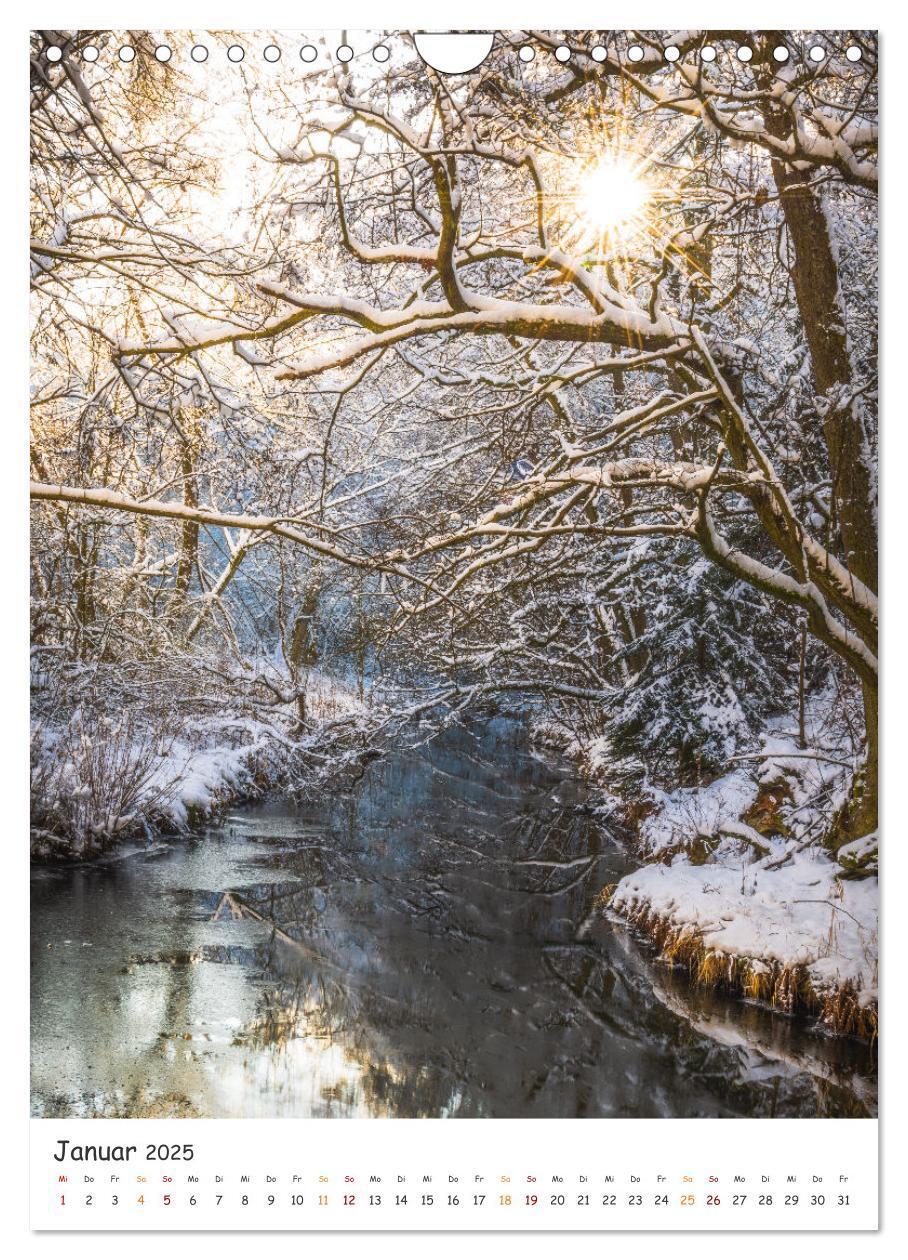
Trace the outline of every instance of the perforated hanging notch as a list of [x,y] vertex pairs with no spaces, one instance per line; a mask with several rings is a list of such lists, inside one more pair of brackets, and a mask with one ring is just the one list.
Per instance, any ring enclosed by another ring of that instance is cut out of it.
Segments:
[[429,33],[414,33],[412,37],[418,52],[424,62],[437,71],[447,74],[463,74],[474,70],[486,59],[494,44],[494,33],[433,32]]

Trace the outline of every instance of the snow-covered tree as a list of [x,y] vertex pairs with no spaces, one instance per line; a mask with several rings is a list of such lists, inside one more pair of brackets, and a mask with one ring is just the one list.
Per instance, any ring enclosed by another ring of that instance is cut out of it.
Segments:
[[[36,40],[33,64],[35,361],[34,455],[36,642],[79,659],[128,661],[173,655],[248,677],[264,633],[280,637],[287,669],[279,694],[298,698],[314,629],[358,618],[354,640],[436,704],[492,694],[539,696],[590,719],[659,773],[710,771],[741,745],[761,713],[789,704],[823,660],[835,659],[863,696],[862,764],[830,838],[838,845],[876,827],[877,712],[875,307],[876,51],[870,36],[824,36],[822,59],[793,54],[809,41],[796,33],[669,31],[622,35],[509,32],[476,75],[448,78],[425,67],[406,38],[390,37],[388,62],[319,60],[279,80],[212,56],[203,94],[189,73],[156,65],[148,35],[130,66],[80,62],[85,37],[53,31]],[[92,33],[108,52],[128,38]],[[46,61],[47,42],[65,50],[59,64]],[[517,55],[526,42],[541,49],[528,63]]]

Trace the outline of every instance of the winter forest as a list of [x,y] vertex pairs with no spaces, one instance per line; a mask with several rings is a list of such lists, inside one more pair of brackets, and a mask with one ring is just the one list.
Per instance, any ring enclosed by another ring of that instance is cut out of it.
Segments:
[[471,74],[434,71],[406,33],[40,31],[31,40],[31,543],[33,1106],[36,1115],[874,1115],[877,1002],[877,91],[872,32],[504,32]]

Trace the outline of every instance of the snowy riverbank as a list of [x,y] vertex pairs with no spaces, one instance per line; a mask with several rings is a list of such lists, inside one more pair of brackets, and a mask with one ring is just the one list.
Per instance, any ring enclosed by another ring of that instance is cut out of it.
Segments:
[[787,858],[781,844],[769,859],[749,864],[736,853],[727,853],[699,867],[680,854],[667,865],[652,863],[622,879],[609,899],[609,910],[648,935],[667,962],[686,967],[695,983],[723,988],[788,1013],[803,1011],[818,1014],[820,1024],[830,1032],[875,1037],[877,1024],[878,890],[874,876],[858,882],[843,880],[836,862],[816,848]]
[[318,777],[325,767],[324,747],[342,731],[353,729],[365,710],[354,692],[336,679],[312,671],[307,688],[307,731],[295,730],[291,710],[277,709],[270,721],[238,711],[196,717],[176,723],[157,716],[133,713],[111,717],[78,707],[65,722],[35,721],[32,735],[32,856],[37,859],[91,857],[129,838],[185,832],[230,803],[255,796],[288,778]]
[[602,893],[606,911],[645,935],[666,964],[686,969],[693,984],[719,988],[786,1013],[815,1014],[820,1030],[874,1039],[877,1030],[878,918],[877,837],[875,833],[833,852],[823,844],[846,795],[855,763],[845,733],[836,729],[828,708],[818,705],[809,717],[804,747],[792,732],[791,718],[781,719],[765,730],[759,752],[731,763],[728,772],[703,785],[666,791],[646,784],[632,804],[608,783],[609,751],[599,742],[576,749],[588,774],[606,789],[602,814],[619,814],[633,822],[636,850],[645,864]]

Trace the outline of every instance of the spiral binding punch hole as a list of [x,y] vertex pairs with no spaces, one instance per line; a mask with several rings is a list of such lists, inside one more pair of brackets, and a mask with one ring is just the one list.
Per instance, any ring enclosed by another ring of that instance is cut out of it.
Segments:
[[[598,65],[627,66],[628,72],[651,70],[663,62],[673,66],[685,60],[705,68],[730,60],[746,65],[752,61],[756,51],[748,44],[730,45],[724,41],[721,49],[707,41],[683,48],[674,43],[636,42],[629,33],[625,45],[615,44],[613,32],[608,43],[600,42],[608,33],[602,32],[590,42],[578,38],[577,44],[522,41],[515,45],[516,59],[526,67],[547,55],[562,65],[587,59]],[[422,62],[439,73],[458,75],[472,72],[485,62],[495,45],[496,32],[414,32],[411,37]],[[800,49],[781,42],[770,51],[779,73],[792,61],[818,69],[835,54],[853,64],[861,62],[864,54],[857,42],[831,49],[821,36],[815,36]],[[102,59],[102,50],[92,42],[79,46],[78,39],[70,46],[47,43],[42,52],[49,65],[77,57],[89,65]],[[182,55],[199,66],[220,50],[198,42]],[[136,60],[141,51],[129,43],[112,49],[107,55],[127,66]],[[358,49],[345,42],[327,51],[327,56],[344,65],[358,56]],[[231,43],[220,53],[235,65],[247,60],[251,50],[240,43]],[[258,50],[258,58],[271,66],[281,62],[283,49],[271,42]],[[298,50],[299,59],[307,66],[319,61],[319,50],[313,43],[304,43]],[[174,49],[163,43],[153,47],[153,57],[161,64],[171,63],[175,55]],[[371,47],[371,56],[378,64],[386,64],[392,55],[386,43],[378,43]]]

